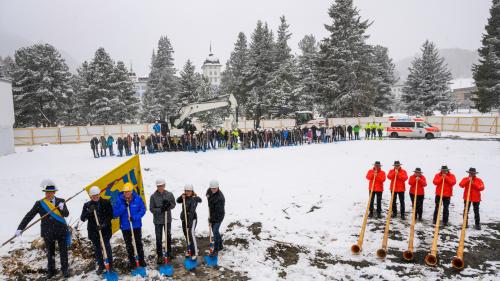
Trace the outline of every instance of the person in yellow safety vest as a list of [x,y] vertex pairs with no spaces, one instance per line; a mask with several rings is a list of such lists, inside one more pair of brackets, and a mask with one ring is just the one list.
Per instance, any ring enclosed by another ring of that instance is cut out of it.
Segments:
[[370,122],[366,123],[364,127],[365,133],[365,139],[368,140],[370,136],[371,126],[370,128],[370,123],[368,123]]
[[234,144],[234,149],[237,150],[238,148],[239,133],[237,129],[234,129],[231,134],[232,136],[232,141]]
[[371,125],[371,137],[372,139],[376,139],[377,133],[377,126],[374,121]]
[[384,127],[380,122],[378,126],[377,125],[378,136],[380,140],[382,139]]

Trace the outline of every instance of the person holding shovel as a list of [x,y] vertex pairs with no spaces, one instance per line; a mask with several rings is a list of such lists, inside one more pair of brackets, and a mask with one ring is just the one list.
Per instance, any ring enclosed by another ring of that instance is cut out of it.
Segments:
[[182,223],[183,231],[186,238],[189,242],[188,248],[188,252],[186,258],[191,257],[192,260],[196,260],[198,254],[198,250],[196,241],[195,236],[195,231],[197,223],[197,215],[196,210],[198,203],[202,202],[201,198],[197,196],[193,189],[193,185],[187,184],[185,187],[185,191],[182,195],[177,198],[177,203],[183,204],[183,208],[180,216]]
[[223,194],[219,188],[219,183],[217,180],[213,180],[209,183],[209,187],[206,193],[209,209],[209,223],[212,232],[214,236],[214,246],[211,255],[215,257],[222,248],[222,238],[219,229],[224,218],[225,214],[225,199]]
[[[100,188],[96,186],[92,186],[89,191],[90,200],[84,204],[80,218],[83,222],[88,220],[87,227],[89,240],[91,240],[93,246],[96,263],[98,267],[97,274],[100,275],[103,273],[105,268],[99,232],[101,231],[110,269],[112,271],[113,262],[112,251],[110,244],[110,240],[112,235],[111,222],[113,215],[113,210],[110,201],[100,197]],[[96,213],[98,220],[96,223],[94,212]]]
[[[122,231],[130,264],[131,271],[137,268],[134,252],[134,248],[136,248],[140,266],[142,267],[146,267],[146,263],[144,259],[144,255],[142,239],[142,224],[141,220],[145,213],[146,209],[143,200],[137,193],[133,192],[134,188],[130,182],[123,184],[122,193],[116,202],[113,209],[113,215],[120,218],[120,228]],[[132,236],[135,238],[133,242]],[[131,243],[135,243],[135,246]]]
[[173,194],[165,189],[165,179],[157,179],[156,184],[157,190],[151,195],[149,204],[150,210],[153,215],[153,222],[155,226],[156,246],[157,260],[157,264],[162,264],[165,262],[162,244],[165,224],[167,225],[167,232],[166,236],[167,244],[167,256],[168,260],[172,260],[173,258],[171,246],[171,224],[172,220],[171,211],[175,206],[176,204]]

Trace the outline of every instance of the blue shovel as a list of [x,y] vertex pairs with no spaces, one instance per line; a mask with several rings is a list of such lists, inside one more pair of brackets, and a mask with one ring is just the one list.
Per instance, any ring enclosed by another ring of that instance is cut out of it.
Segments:
[[186,208],[185,197],[183,197],[183,204],[185,223],[185,227],[187,242],[187,256],[184,261],[184,265],[186,269],[186,270],[190,271],[197,268],[197,264],[198,266],[196,257],[195,259],[192,258],[192,254],[190,246],[191,244],[188,229],[187,213]]
[[118,273],[111,270],[108,257],[103,238],[102,233],[100,227],[100,225],[97,214],[95,208],[93,211],[96,223],[98,227],[100,239],[101,246],[104,259],[104,263],[106,271],[104,275],[105,280],[110,281],[118,281]]
[[174,271],[172,263],[169,261],[168,257],[167,248],[168,250],[167,243],[168,243],[167,236],[168,235],[167,230],[167,210],[165,213],[165,222],[164,226],[165,238],[165,243],[164,260],[164,264],[160,265],[159,270],[161,275],[171,277],[173,276]]
[[218,264],[218,255],[216,254],[214,254],[214,242],[212,238],[211,224],[209,222],[209,242],[210,240],[209,247],[209,255],[205,256],[204,259],[207,266],[210,267],[217,266]]
[[146,277],[147,275],[146,270],[145,268],[140,266],[139,259],[137,251],[137,249],[133,227],[131,220],[130,207],[128,206],[127,208],[129,220],[131,234],[132,236],[132,242],[134,253],[136,265],[136,267],[133,271],[132,269],[132,274],[133,276],[137,276]]

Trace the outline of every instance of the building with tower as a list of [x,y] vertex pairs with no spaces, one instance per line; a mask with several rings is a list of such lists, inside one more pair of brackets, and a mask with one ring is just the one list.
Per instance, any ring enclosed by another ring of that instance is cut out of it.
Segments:
[[210,51],[209,55],[205,60],[202,67],[203,75],[206,79],[207,78],[210,84],[216,86],[220,85],[221,81],[221,75],[222,65],[217,57],[212,53],[212,48],[210,43]]

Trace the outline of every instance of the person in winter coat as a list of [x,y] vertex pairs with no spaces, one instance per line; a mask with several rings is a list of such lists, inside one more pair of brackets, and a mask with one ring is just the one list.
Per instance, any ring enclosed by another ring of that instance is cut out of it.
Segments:
[[112,135],[109,135],[107,139],[107,148],[108,146],[110,156],[114,156],[113,148],[114,138],[113,139]]
[[[387,176],[388,179],[391,180],[390,187],[391,193],[394,187],[394,198],[392,208],[393,209],[392,216],[395,217],[397,216],[397,200],[399,197],[400,207],[401,219],[405,220],[405,204],[404,200],[405,190],[405,183],[408,178],[407,172],[401,167],[400,161],[395,161],[393,165],[395,167],[390,170]],[[397,171],[397,177],[395,176]]]
[[140,141],[139,137],[137,133],[134,133],[132,141],[133,141],[134,149],[135,154],[137,155],[139,152],[139,145]]
[[[47,255],[47,278],[49,279],[56,275],[55,260],[55,244],[58,243],[62,274],[64,278],[70,277],[68,259],[68,240],[69,231],[68,226],[64,218],[68,217],[69,213],[64,199],[59,198],[54,196],[57,188],[53,181],[49,180],[44,180],[41,184],[42,191],[46,193],[43,199],[36,201],[33,207],[25,216],[19,225],[15,234],[17,237],[21,236],[23,231],[30,222],[37,214],[41,217],[46,216],[41,221],[41,235],[44,241]],[[50,214],[45,216],[48,213]]]
[[124,142],[122,138],[120,137],[118,137],[117,142],[116,141],[119,153],[120,158],[121,157],[123,156]]
[[349,124],[347,127],[348,139],[351,140],[353,139],[353,127]]
[[90,145],[93,152],[94,158],[100,158],[98,150],[99,141],[97,137],[95,135],[90,141]]
[[[144,257],[142,238],[142,222],[141,220],[145,213],[146,209],[143,200],[137,193],[133,192],[134,188],[132,184],[129,182],[124,184],[123,188],[123,192],[118,198],[113,209],[113,216],[120,218],[120,226],[126,246],[130,267],[131,270],[135,269],[136,265],[135,263],[134,252],[132,243],[135,243],[139,259],[140,266],[145,267],[146,263]],[[132,230],[134,233],[135,241],[132,241]],[[130,209],[130,216],[129,218],[128,211]]]
[[158,179],[156,182],[157,190],[151,195],[150,200],[149,209],[153,215],[153,222],[155,226],[156,246],[157,260],[157,264],[164,264],[163,244],[162,242],[165,224],[167,224],[167,232],[166,236],[167,244],[167,253],[168,260],[172,260],[173,256],[171,246],[172,241],[171,234],[171,224],[172,220],[171,211],[176,205],[174,195],[165,189],[165,179]]
[[380,122],[379,125],[377,127],[378,136],[381,141],[383,137],[383,133],[384,127]]
[[[190,255],[193,260],[195,260],[198,254],[197,241],[196,243],[195,231],[197,223],[197,215],[196,210],[198,203],[202,203],[202,199],[196,195],[191,184],[187,184],[185,187],[185,191],[182,195],[177,198],[177,203],[183,204],[182,211],[180,214],[184,235],[186,238],[189,236],[190,245],[188,245],[188,249],[189,249],[187,257]],[[186,222],[185,216],[187,216],[187,220]],[[185,200],[185,206],[183,201]],[[186,209],[186,214],[184,213]]]
[[456,183],[456,177],[450,171],[446,165],[443,165],[439,173],[435,175],[434,180],[433,178],[433,183],[436,187],[435,200],[435,208],[433,218],[433,223],[436,224],[437,215],[439,208],[439,204],[441,193],[441,188],[444,187],[442,196],[443,208],[443,226],[447,226],[449,215],[449,206],[451,197],[453,194],[453,187]]
[[370,210],[369,217],[373,217],[374,201],[375,197],[377,197],[377,217],[381,219],[381,202],[383,190],[383,185],[386,179],[385,172],[381,168],[381,164],[378,160],[374,163],[374,167],[367,172],[366,179],[369,180],[369,194],[372,190],[372,184],[373,186],[373,194],[370,203]]
[[225,215],[225,199],[223,194],[220,190],[218,181],[213,180],[209,183],[209,187],[206,192],[209,209],[209,222],[214,239],[214,251],[210,254],[213,256],[217,255],[219,251],[223,249],[222,241],[223,241],[219,230]]
[[[424,196],[424,189],[427,185],[425,176],[422,173],[421,168],[416,168],[413,175],[409,177],[410,193],[409,191],[410,198],[412,202],[412,207],[414,203],[414,196],[416,192],[417,196],[416,201],[416,214],[418,221],[422,221],[423,206]],[[418,187],[417,185],[418,182]]]
[[141,154],[145,154],[146,146],[146,139],[144,135],[141,135],[140,140],[141,150]]
[[161,125],[157,122],[159,121],[155,121],[155,123],[153,127],[153,130],[155,134],[160,133],[161,131]]
[[124,139],[124,144],[125,148],[126,156],[130,156],[132,153],[131,154],[132,144],[132,137],[129,132],[126,137]]
[[101,136],[100,139],[100,154],[101,158],[102,156],[106,156],[107,144],[107,142],[105,136]]
[[[101,245],[99,231],[101,232],[107,255],[110,268],[111,270],[113,266],[112,248],[111,250],[110,240],[112,235],[112,226],[111,222],[113,218],[113,210],[110,201],[100,197],[100,188],[96,186],[92,186],[89,191],[90,200],[84,204],[80,218],[82,222],[88,221],[87,225],[88,237],[92,243],[97,266],[98,266],[97,273],[98,275],[102,274],[104,270],[103,251]],[[95,214],[97,215],[99,226],[98,225],[95,218]]]
[[[470,183],[469,209],[472,202],[474,212],[475,224],[475,229],[479,230],[481,229],[480,222],[479,206],[481,201],[481,191],[483,191],[485,187],[483,181],[477,177],[477,172],[475,168],[470,168],[467,172],[469,175],[465,177],[460,181],[459,186],[464,189],[463,200],[464,198],[464,214],[465,212],[465,208],[467,197],[468,192],[469,194],[469,185]],[[468,223],[466,221],[466,226]]]
[[357,123],[353,128],[354,135],[354,139],[357,140],[359,140],[360,127]]
[[375,122],[373,122],[370,128],[371,128],[371,135],[372,139],[376,139],[377,133],[377,124],[376,126]]

